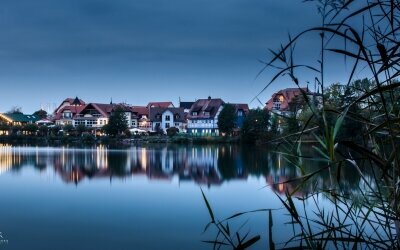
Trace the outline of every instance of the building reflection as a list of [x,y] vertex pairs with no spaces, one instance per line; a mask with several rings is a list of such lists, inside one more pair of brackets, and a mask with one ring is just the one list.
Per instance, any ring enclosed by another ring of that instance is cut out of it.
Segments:
[[[216,186],[231,180],[240,180],[245,181],[251,176],[265,179],[267,185],[271,187],[275,192],[283,194],[287,191],[301,196],[311,192],[314,184],[297,188],[299,183],[288,181],[302,176],[299,169],[291,164],[294,160],[289,160],[279,154],[271,153],[266,150],[254,149],[229,145],[217,146],[213,145],[191,146],[139,146],[121,150],[111,149],[105,146],[100,146],[82,149],[65,147],[61,148],[13,147],[6,145],[0,145],[0,174],[9,171],[18,171],[25,166],[31,166],[40,171],[47,169],[53,169],[64,182],[78,184],[85,180],[109,179],[111,181],[115,178],[121,179],[136,176],[144,176],[152,181],[171,181],[176,178],[181,182],[194,182],[201,185]],[[316,177],[320,186],[328,185],[329,174],[321,174]],[[310,172],[319,167],[317,163],[307,162],[305,171]],[[355,179],[346,181],[344,177],[346,188],[360,182]]]

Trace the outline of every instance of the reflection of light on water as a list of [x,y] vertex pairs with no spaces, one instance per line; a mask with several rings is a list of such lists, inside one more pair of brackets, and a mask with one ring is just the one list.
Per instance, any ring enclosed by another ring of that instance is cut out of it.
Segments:
[[18,164],[20,163],[21,159],[20,155],[16,155],[13,153],[13,149],[14,150],[12,146],[2,145],[0,145],[0,174],[6,172],[11,169],[13,165]]
[[108,168],[108,149],[103,145],[98,145],[96,149],[96,164],[97,168],[101,168],[106,169]]
[[147,155],[146,148],[142,148],[141,151],[141,157],[142,169],[145,170],[147,169]]

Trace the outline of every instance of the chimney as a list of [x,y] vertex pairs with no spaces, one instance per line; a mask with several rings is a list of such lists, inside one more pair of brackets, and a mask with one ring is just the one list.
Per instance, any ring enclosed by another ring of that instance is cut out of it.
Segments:
[[211,96],[208,96],[208,100],[211,100]]

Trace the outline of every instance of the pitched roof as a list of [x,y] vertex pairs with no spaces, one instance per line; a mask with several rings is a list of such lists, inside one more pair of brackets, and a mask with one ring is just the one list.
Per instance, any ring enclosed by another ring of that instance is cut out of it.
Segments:
[[147,117],[149,114],[149,109],[148,111],[147,107],[143,106],[135,106],[131,107],[132,112],[137,113],[138,116],[146,115]]
[[[187,117],[189,119],[195,119],[210,118],[214,118],[217,113],[220,106],[224,105],[226,103],[221,99],[219,98],[215,99],[210,98],[206,99],[200,99],[195,102],[192,106]],[[193,116],[193,112],[197,112],[197,116]],[[205,115],[205,112],[209,112],[209,115]]]
[[147,108],[156,108],[154,107],[163,108],[174,107],[173,103],[169,101],[170,102],[149,102],[147,106]]
[[77,96],[72,103],[72,105],[78,105],[76,106],[81,105],[82,105],[82,102],[84,101],[80,100]]
[[301,95],[302,91],[302,90],[308,94],[312,94],[312,92],[310,92],[308,88],[287,88],[274,93],[272,96],[266,103],[266,107],[264,107],[268,110],[272,110],[273,108],[274,99],[277,97],[282,97],[281,103],[280,106],[280,111],[284,111],[288,109],[290,103],[294,97]]
[[2,117],[7,120],[10,120],[10,122],[19,122],[24,123],[35,122],[41,119],[39,118],[41,117],[34,115],[28,115],[20,113],[3,113],[5,114],[0,114],[0,117]]
[[123,108],[121,109],[125,112],[131,112],[131,108],[126,105],[122,104],[112,104],[94,103],[90,103],[84,107],[79,113],[79,114],[84,113],[84,111],[90,107],[92,107],[98,111],[103,117],[109,117],[109,116],[112,112],[118,108]]
[[180,108],[189,109],[190,109],[195,102],[180,102]]
[[235,108],[236,113],[239,110],[243,110],[243,111],[246,115],[249,111],[250,110],[248,104],[239,103],[237,104],[230,104],[233,105]]
[[164,112],[169,111],[174,114],[174,122],[184,122],[185,120],[184,108],[150,108],[149,113],[150,121],[154,122],[159,121],[161,121],[161,116]]
[[[61,103],[55,110],[55,112],[60,112],[59,109],[66,103],[70,105],[85,105],[85,103],[81,98],[80,100],[77,96],[76,98],[67,98],[63,101]],[[80,104],[74,104],[74,102],[77,103],[79,101]]]
[[62,118],[62,114],[67,110],[71,112],[73,116],[74,116],[82,111],[86,106],[87,105],[79,106],[73,106],[69,105],[71,106],[66,106],[59,110],[52,119],[53,120],[60,120]]

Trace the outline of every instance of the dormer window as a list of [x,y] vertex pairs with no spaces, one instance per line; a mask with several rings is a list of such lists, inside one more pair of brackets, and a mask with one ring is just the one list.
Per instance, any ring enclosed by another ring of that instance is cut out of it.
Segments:
[[243,116],[243,111],[241,110],[238,111],[238,116]]
[[161,115],[159,114],[157,114],[156,117],[156,119],[161,119]]
[[192,112],[192,116],[197,116],[198,115],[197,112]]
[[210,116],[210,112],[206,112],[205,110],[204,115],[206,116]]
[[178,114],[176,114],[175,117],[175,119],[180,119],[180,115]]

